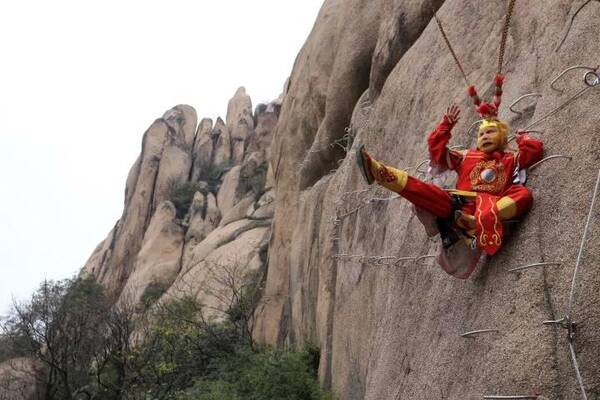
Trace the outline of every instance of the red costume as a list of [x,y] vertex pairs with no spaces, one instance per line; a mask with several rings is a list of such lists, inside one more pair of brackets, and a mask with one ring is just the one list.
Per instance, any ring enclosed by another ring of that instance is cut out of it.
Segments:
[[375,181],[410,201],[417,207],[441,219],[452,219],[454,227],[459,228],[469,236],[475,238],[475,242],[480,249],[491,255],[497,252],[502,245],[503,229],[502,222],[520,216],[531,208],[533,201],[531,193],[519,180],[519,171],[541,160],[543,156],[543,142],[531,138],[526,134],[518,134],[517,138],[518,152],[506,151],[508,125],[497,118],[502,93],[503,75],[497,75],[495,79],[496,89],[493,103],[482,103],[474,87],[469,87],[468,91],[483,119],[479,128],[477,149],[462,151],[449,150],[447,146],[451,136],[451,129],[458,120],[460,110],[455,106],[450,107],[440,123],[428,138],[430,165],[443,170],[450,169],[456,171],[457,175],[456,189],[445,190],[437,186],[409,176],[407,172],[386,166],[382,163],[375,160],[361,147],[357,154],[359,166],[369,184]]
[[[406,184],[399,194],[426,211],[438,217],[446,218],[451,216],[453,211],[451,194],[461,195],[462,192],[476,192],[476,197],[467,193],[462,193],[464,197],[474,197],[473,201],[468,201],[460,209],[467,214],[475,216],[476,226],[476,235],[480,247],[489,254],[493,254],[500,248],[502,236],[502,227],[501,220],[520,216],[531,208],[533,199],[530,191],[518,182],[518,170],[529,166],[542,159],[543,153],[543,145],[541,141],[533,139],[524,134],[517,137],[518,153],[499,151],[488,153],[475,149],[470,149],[465,152],[449,150],[447,145],[451,137],[452,125],[446,116],[429,136],[428,143],[431,163],[446,169],[457,171],[456,190],[446,191],[435,185],[423,182],[413,177],[408,177]],[[501,217],[498,211],[498,202],[505,197],[502,203],[513,209]],[[383,169],[390,169],[382,165]]]
[[489,254],[493,254],[498,251],[502,243],[503,230],[502,221],[520,216],[531,208],[533,199],[530,191],[519,182],[519,169],[528,167],[543,158],[543,143],[524,134],[517,137],[518,152],[502,151],[485,152],[474,148],[463,152],[448,149],[447,145],[451,137],[452,124],[446,115],[443,120],[429,136],[428,141],[431,163],[443,169],[451,169],[457,172],[458,176],[455,190],[445,190],[433,184],[427,183],[410,176],[406,172],[389,167],[373,159],[365,152],[367,166],[375,180],[382,185],[404,197],[416,206],[440,218],[450,218],[455,210],[453,206],[453,196],[460,197],[461,201],[460,211],[467,215],[474,216],[474,227],[457,220],[457,225],[467,231],[473,227],[478,246]]

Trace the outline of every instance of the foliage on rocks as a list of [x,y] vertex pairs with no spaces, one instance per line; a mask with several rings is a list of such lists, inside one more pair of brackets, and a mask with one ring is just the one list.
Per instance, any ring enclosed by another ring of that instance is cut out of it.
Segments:
[[[321,400],[330,398],[320,389],[316,376],[315,351],[276,350],[257,346],[251,339],[251,318],[260,302],[261,278],[255,274],[240,280],[231,272],[223,277],[224,289],[221,294],[230,296],[224,313],[225,319],[217,322],[208,316],[207,309],[192,296],[184,296],[166,303],[158,300],[164,289],[159,285],[154,286],[143,295],[141,304],[110,304],[102,287],[91,278],[78,278],[55,282],[45,281],[27,303],[15,305],[9,316],[1,320],[0,355],[32,357],[46,365],[48,373],[43,377],[48,399],[133,400],[211,400],[264,399]],[[237,271],[232,267],[226,271]]]
[[196,192],[200,192],[204,194],[208,193],[208,188],[205,182],[175,182],[170,185],[169,194],[169,198],[176,208],[178,218],[183,218],[189,209]]

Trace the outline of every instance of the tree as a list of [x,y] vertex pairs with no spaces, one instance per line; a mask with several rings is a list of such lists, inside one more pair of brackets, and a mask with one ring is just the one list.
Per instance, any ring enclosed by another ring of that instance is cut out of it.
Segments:
[[103,320],[110,306],[104,294],[102,287],[91,278],[78,278],[59,281],[44,281],[28,303],[14,303],[10,315],[1,323],[2,334],[16,353],[33,357],[47,366],[47,377],[48,399],[72,399],[89,384],[89,367],[102,343],[102,336],[97,333],[103,326]]

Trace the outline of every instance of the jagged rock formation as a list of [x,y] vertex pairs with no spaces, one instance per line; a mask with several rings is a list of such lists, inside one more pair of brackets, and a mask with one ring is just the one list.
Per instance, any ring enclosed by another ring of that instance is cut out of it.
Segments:
[[[439,239],[429,239],[404,199],[366,204],[350,194],[366,188],[355,167],[354,156],[333,143],[344,135],[344,127],[349,126],[355,143],[364,143],[378,157],[389,164],[409,167],[427,158],[426,137],[451,103],[460,104],[464,115],[454,131],[453,144],[474,145],[474,139],[465,133],[475,117],[463,82],[431,16],[427,3],[392,0],[326,0],[311,34],[297,58],[275,132],[272,153],[276,200],[266,291],[269,301],[262,313],[256,337],[271,344],[314,342],[321,346],[320,375],[344,399],[476,399],[487,393],[511,395],[539,393],[550,399],[581,399],[563,329],[542,325],[542,321],[561,318],[566,313],[572,273],[600,159],[597,117],[599,90],[595,88],[533,129],[542,129],[547,154],[565,154],[574,158],[570,163],[559,159],[546,162],[531,174],[528,184],[537,199],[533,211],[518,225],[500,253],[486,261],[475,277],[465,282],[448,277],[430,258],[417,264],[409,262],[393,267],[375,266],[353,261],[335,261],[334,254],[412,256],[437,253]],[[501,116],[520,129],[544,116],[584,86],[576,71],[561,82],[562,94],[551,89],[548,84],[564,68],[578,64],[595,66],[600,48],[597,25],[600,9],[594,1],[579,13],[561,50],[554,50],[568,30],[570,20],[582,2],[559,1],[546,8],[517,1],[505,57],[506,85]],[[469,2],[450,0],[433,2],[471,79],[485,98],[491,95],[506,1]],[[573,319],[581,321],[574,344],[588,394],[592,398],[600,393],[599,330],[600,277],[593,269],[600,256],[598,208],[576,288]],[[522,115],[509,112],[508,105],[519,96],[532,91],[544,95],[538,100],[525,102]],[[539,261],[559,261],[562,266],[533,269],[521,274],[508,273],[507,268]],[[460,338],[459,333],[481,328],[498,329],[500,333],[469,339]],[[333,220],[358,206],[364,207],[342,218],[338,227]]]
[[[85,273],[94,274],[117,301],[138,302],[149,288],[164,291],[167,297],[194,293],[208,306],[212,301],[202,289],[208,276],[220,265],[236,263],[244,272],[265,268],[265,252],[273,214],[271,201],[264,200],[274,193],[266,186],[271,131],[276,124],[279,100],[271,104],[257,106],[257,113],[253,115],[251,99],[241,87],[229,103],[226,123],[218,117],[214,127],[210,119],[204,118],[196,127],[196,113],[190,106],[180,105],[168,111],[150,127],[144,135],[141,154],[131,170],[127,182],[123,215],[105,240],[97,247],[84,268]],[[255,118],[259,124],[255,131]]]
[[[196,129],[196,113],[188,106],[177,106],[159,119],[145,132],[141,153],[127,179],[124,214],[87,262],[85,272],[95,274],[121,301],[141,298],[148,287],[164,287],[164,299],[191,292],[213,309],[220,306],[211,292],[219,265],[240,265],[247,271],[268,267],[265,295],[254,334],[259,341],[276,345],[315,343],[321,348],[320,371],[322,382],[344,399],[479,399],[485,394],[542,394],[549,399],[580,399],[564,331],[540,322],[563,317],[567,309],[572,272],[600,158],[597,112],[599,89],[592,89],[533,129],[542,129],[547,153],[573,156],[571,163],[556,159],[543,164],[530,175],[528,184],[537,200],[533,210],[519,223],[500,253],[485,261],[474,277],[464,282],[447,276],[431,259],[386,266],[335,259],[335,254],[405,256],[436,254],[440,240],[428,238],[405,200],[364,202],[373,196],[390,196],[384,191],[366,191],[349,147],[364,143],[377,157],[394,166],[414,166],[427,158],[426,137],[452,102],[464,110],[452,143],[471,147],[475,142],[466,129],[476,119],[462,80],[431,16],[436,9],[472,81],[486,99],[492,95],[498,48],[506,4],[502,1],[325,0],[315,25],[297,60],[281,97],[269,105],[258,105],[253,113],[249,96],[241,87],[229,103],[225,120],[202,119]],[[537,121],[583,87],[575,72],[559,83],[563,94],[549,88],[549,83],[563,69],[574,64],[595,65],[600,48],[596,22],[600,9],[594,1],[578,13],[571,29],[569,22],[581,4],[564,0],[545,8],[518,2],[508,38],[504,67],[507,77],[501,114],[517,130]],[[592,268],[600,259],[600,222],[591,228],[571,316],[578,324],[574,345],[589,397],[600,394],[599,329],[600,278]],[[184,208],[172,198],[172,188],[183,183],[193,184],[196,191]],[[561,262],[562,266],[534,269],[516,275],[507,268],[539,261]],[[543,97],[525,102],[520,114],[507,111],[511,100],[533,91]],[[475,329],[496,329],[500,332],[466,340],[458,334]],[[570,28],[569,36],[558,52],[554,49]]]

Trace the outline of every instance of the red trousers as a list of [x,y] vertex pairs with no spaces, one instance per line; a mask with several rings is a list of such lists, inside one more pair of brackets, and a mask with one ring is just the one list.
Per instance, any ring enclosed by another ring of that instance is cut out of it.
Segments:
[[[451,196],[450,193],[433,184],[426,183],[418,179],[408,176],[408,179],[403,190],[396,193],[405,198],[418,207],[438,217],[449,217],[453,213]],[[505,197],[510,198],[516,205],[516,210],[510,218],[518,217],[528,211],[531,207],[533,203],[533,198],[529,189],[519,184],[513,184],[506,190],[498,195],[498,199]],[[475,201],[466,204],[461,210],[468,214],[474,215],[475,209]],[[503,206],[499,205],[499,211],[502,213]]]

